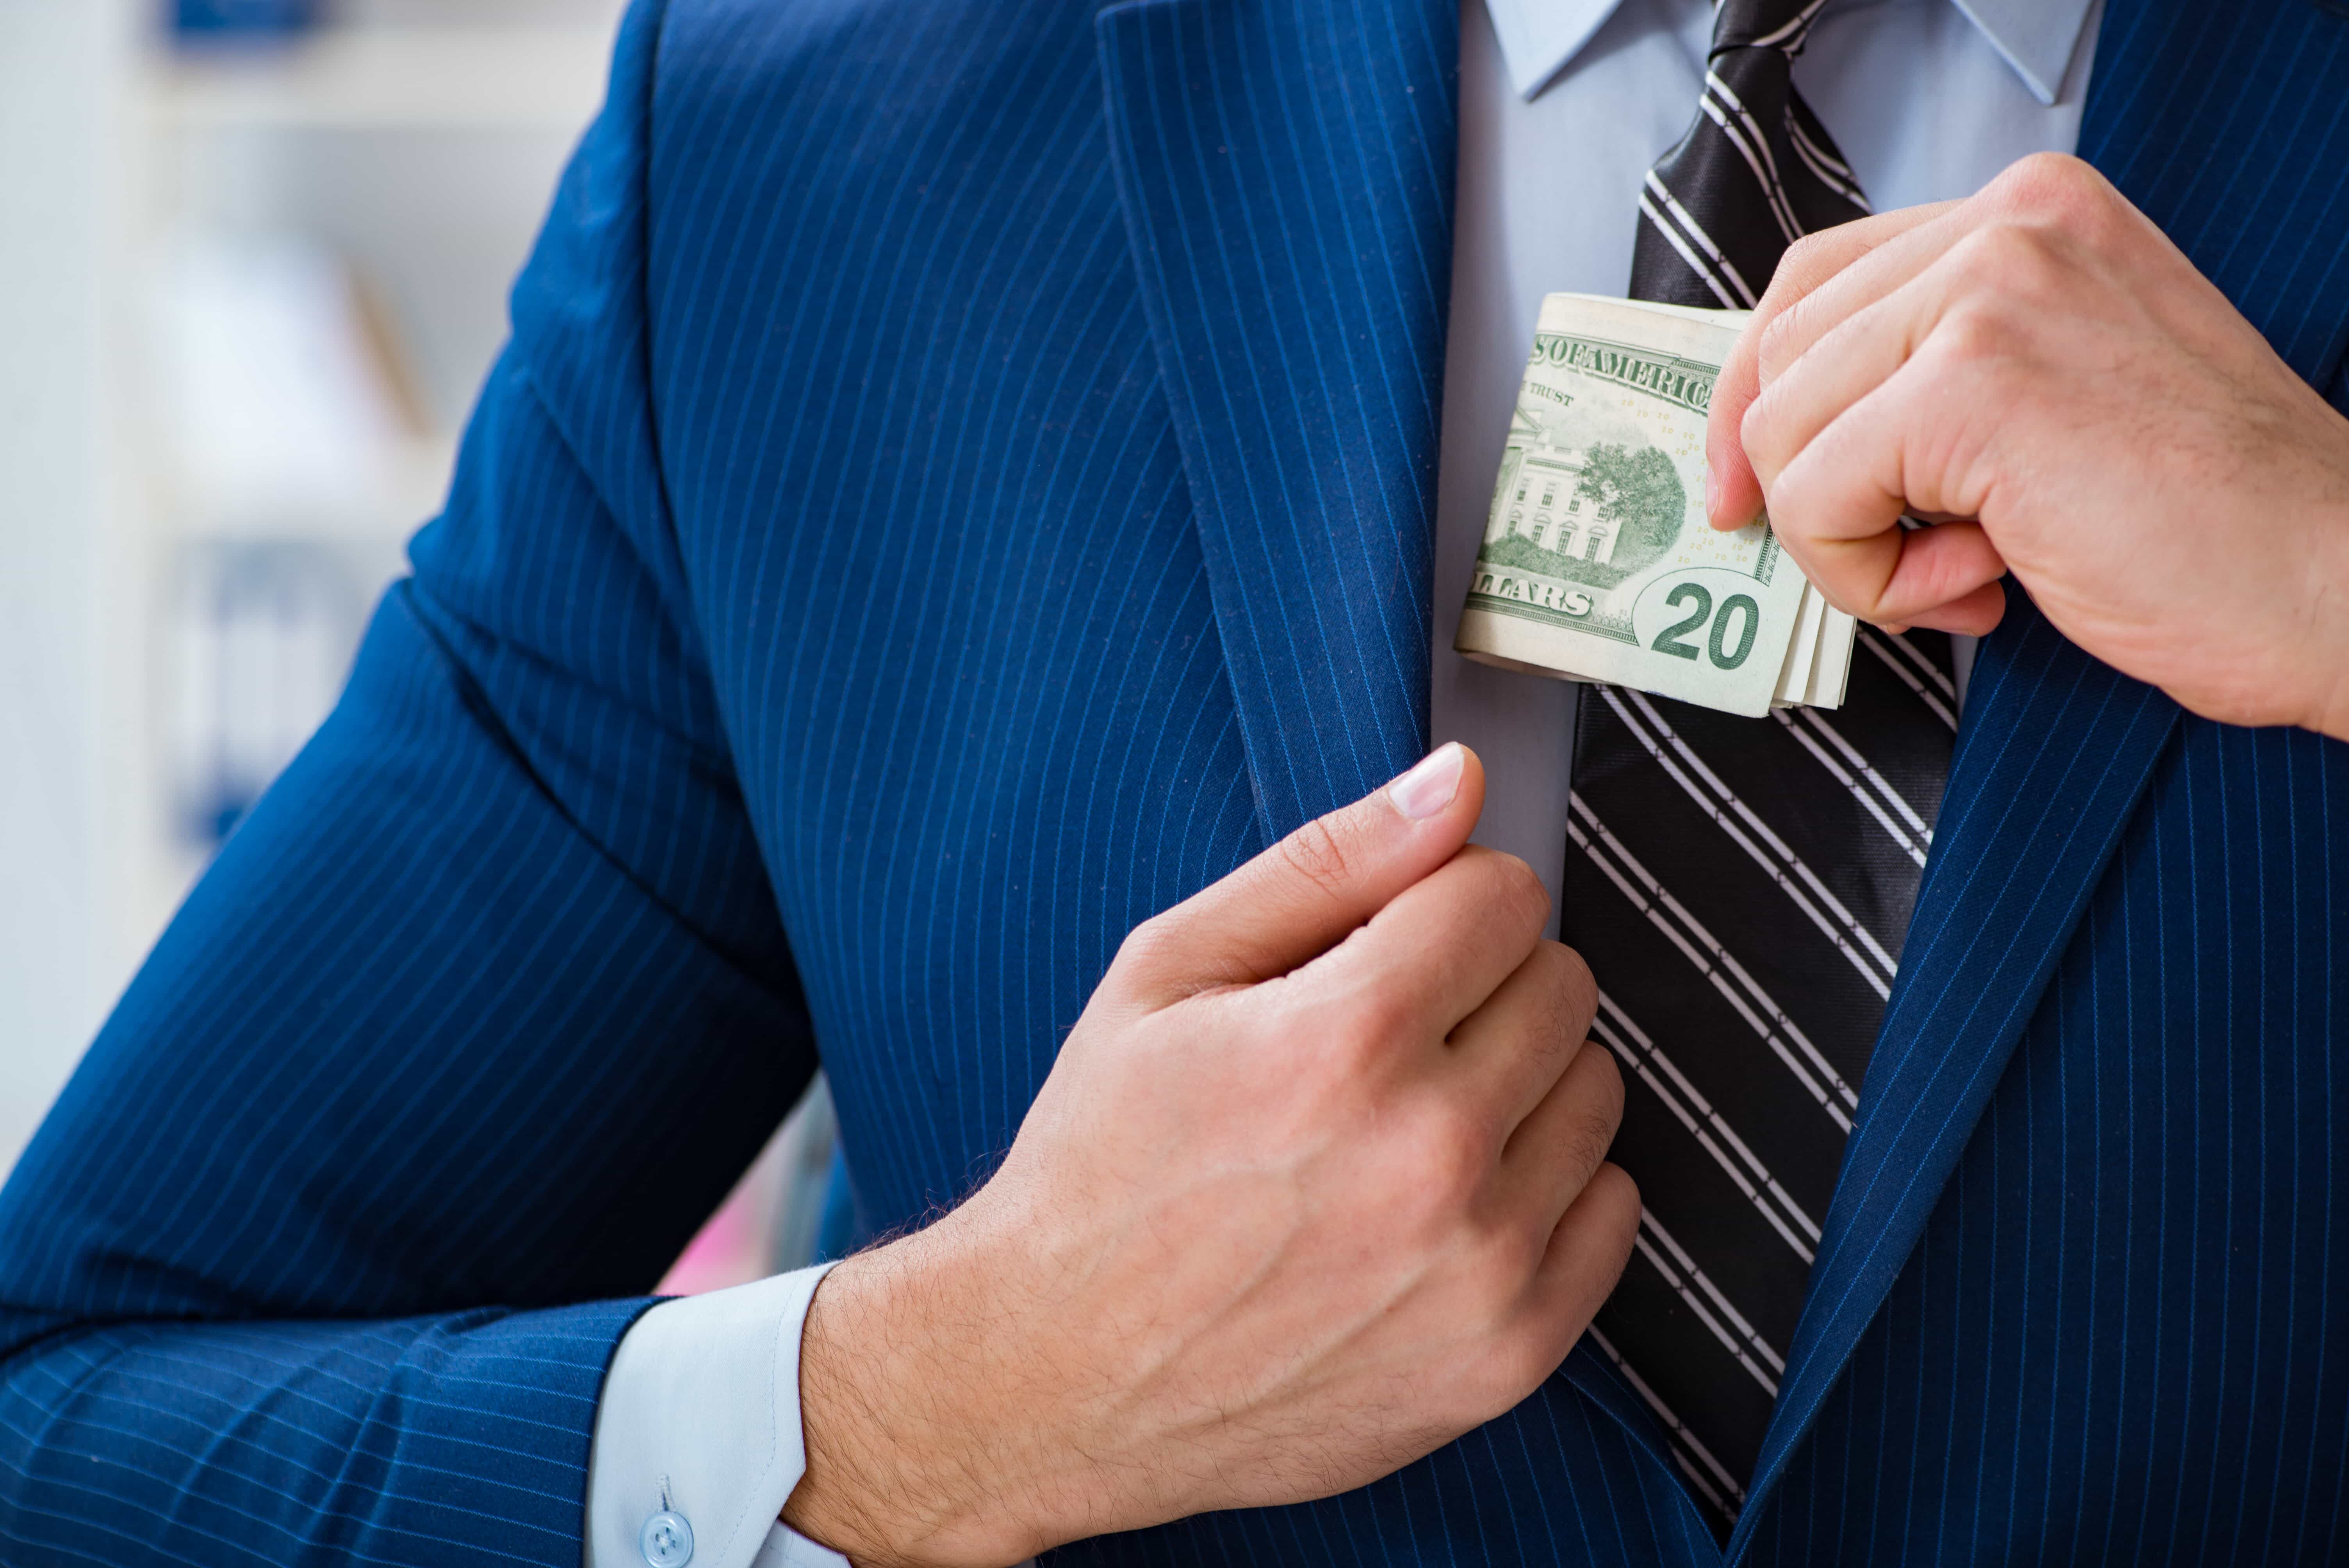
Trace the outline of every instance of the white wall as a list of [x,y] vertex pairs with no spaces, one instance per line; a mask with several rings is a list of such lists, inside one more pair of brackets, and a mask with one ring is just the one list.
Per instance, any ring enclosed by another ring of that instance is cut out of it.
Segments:
[[121,175],[119,128],[130,57],[130,0],[0,0],[0,1171],[13,1161],[102,1016],[117,983],[107,958],[104,830],[109,780],[106,754],[108,561],[115,546],[109,457],[109,328]]

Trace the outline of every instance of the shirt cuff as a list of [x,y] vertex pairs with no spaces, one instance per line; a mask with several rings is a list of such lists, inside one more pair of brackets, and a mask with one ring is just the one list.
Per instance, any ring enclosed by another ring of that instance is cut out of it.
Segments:
[[854,1568],[849,1560],[842,1554],[813,1542],[778,1522],[770,1532],[763,1548],[754,1561],[752,1568]]
[[591,1450],[585,1568],[848,1568],[847,1559],[781,1526],[780,1511],[806,1469],[798,1382],[801,1340],[806,1312],[829,1264],[725,1290],[664,1302],[642,1315],[621,1340],[606,1377]]

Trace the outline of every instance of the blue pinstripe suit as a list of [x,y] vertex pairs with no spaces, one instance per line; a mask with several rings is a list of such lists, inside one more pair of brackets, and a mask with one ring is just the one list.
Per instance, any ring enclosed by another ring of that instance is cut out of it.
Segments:
[[[344,703],[190,898],[0,1198],[0,1563],[574,1564],[598,1378],[649,1284],[823,1057],[869,1224],[913,1222],[986,1174],[1125,930],[1416,757],[1426,728],[1429,553],[1454,126],[1453,0],[646,0],[624,26],[611,101],[566,177],[440,518],[376,620]],[[1767,1562],[2340,1561],[2349,1387],[2349,749],[2305,735],[2212,726],[2083,656],[2021,603],[1983,649],[1937,844],[1754,1491],[1729,1556]],[[2111,0],[2082,145],[2312,380],[2349,407],[2349,21],[2305,0]],[[1058,1553],[1069,1563],[1716,1562],[1640,1402],[1582,1350],[1523,1408],[1377,1485],[1323,1503],[1207,1517]]]

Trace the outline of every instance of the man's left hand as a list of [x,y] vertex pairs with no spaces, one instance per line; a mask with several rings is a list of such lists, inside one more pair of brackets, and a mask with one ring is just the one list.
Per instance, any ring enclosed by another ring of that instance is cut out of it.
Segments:
[[[1874,216],[1806,239],[1788,252],[1717,386],[1709,434],[1714,525],[1741,526],[1764,504],[1779,537],[1829,600],[1865,621],[1980,634],[1998,623],[2010,569],[2058,628],[2090,653],[2208,717],[2237,724],[2297,724],[2349,738],[2349,423],[2300,378],[2153,223],[2083,161],[2046,154],[2021,160],[1971,200]],[[1944,521],[1904,533],[1903,512]]]

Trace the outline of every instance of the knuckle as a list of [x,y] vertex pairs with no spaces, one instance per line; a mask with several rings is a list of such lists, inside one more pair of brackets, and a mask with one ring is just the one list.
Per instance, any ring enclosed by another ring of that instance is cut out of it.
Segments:
[[1477,845],[1468,845],[1460,851],[1454,863],[1458,872],[1472,879],[1471,884],[1482,909],[1500,911],[1517,923],[1537,931],[1547,922],[1550,905],[1549,893],[1538,874],[1521,857]]
[[1977,297],[1951,306],[1931,334],[1931,351],[1947,366],[1979,366],[2006,358],[2016,346],[2012,329],[2002,313]]
[[1792,396],[1785,380],[1774,380],[1765,385],[1739,418],[1738,438],[1742,449],[1758,476],[1782,483],[1800,451],[1795,440],[1799,427],[1792,421]]
[[1448,1212],[1456,1212],[1471,1202],[1484,1184],[1491,1161],[1484,1129],[1475,1118],[1446,1103],[1426,1112],[1416,1120],[1405,1161],[1421,1191]]
[[2023,202],[2061,204],[2089,197],[2106,184],[2091,164],[2075,156],[2051,151],[2038,151],[2017,160],[1999,179],[2015,199]]
[[2027,156],[2010,167],[1994,184],[2006,205],[2033,221],[2078,238],[2093,240],[2106,234],[2123,204],[2117,191],[2101,173],[2083,160],[2066,154],[2042,152]]
[[2038,301],[2049,300],[2067,284],[2072,275],[2071,245],[2060,232],[2044,228],[2028,228],[2017,224],[1994,231],[1998,238],[1996,280],[2003,295]]
[[1166,912],[1145,919],[1131,928],[1122,942],[1113,962],[1116,966],[1129,969],[1155,967],[1166,958],[1178,944],[1177,935]]
[[1583,1201],[1599,1233],[1619,1257],[1627,1257],[1635,1243],[1641,1210],[1641,1197],[1636,1182],[1620,1166],[1607,1161],[1598,1167],[1584,1191]]
[[1614,1131],[1619,1127],[1625,1105],[1626,1088],[1620,1068],[1612,1053],[1594,1040],[1582,1042],[1574,1067],[1578,1076],[1578,1088],[1586,1099],[1587,1109],[1600,1130],[1601,1138],[1610,1141]]
[[1400,987],[1383,976],[1375,975],[1353,987],[1336,1008],[1338,1033],[1355,1057],[1382,1055],[1411,1032],[1413,1016],[1410,998]]
[[1330,894],[1338,894],[1349,882],[1352,872],[1349,853],[1340,835],[1324,820],[1316,819],[1304,824],[1280,841],[1280,853],[1284,863],[1310,884]]
[[1537,927],[1547,922],[1551,902],[1546,886],[1528,862],[1516,855],[1488,851],[1491,872],[1498,895],[1505,898],[1526,923]]
[[1973,273],[1996,281],[2011,268],[2035,264],[2043,253],[2048,236],[2044,226],[2024,216],[2013,216],[1991,221],[1964,237],[1959,247],[1960,255]]
[[1155,986],[1181,977],[1186,969],[1186,944],[1173,912],[1165,912],[1144,920],[1131,929],[1121,942],[1104,981],[1123,985]]
[[1603,1164],[1620,1122],[1620,1092],[1610,1100],[1581,1107],[1567,1122],[1567,1142],[1575,1169],[1594,1171]]
[[1554,943],[1550,960],[1556,970],[1556,986],[1563,1014],[1569,1022],[1569,1031],[1579,1042],[1596,1016],[1599,993],[1596,979],[1586,960],[1576,949]]
[[1828,254],[1836,242],[1829,239],[1827,231],[1817,231],[1800,236],[1790,244],[1783,254],[1773,280],[1774,284],[1782,280],[1795,286],[1826,268]]
[[1507,1317],[1526,1293],[1544,1257],[1547,1237],[1521,1215],[1480,1226],[1465,1271],[1466,1283],[1483,1317],[1496,1320]]
[[[1816,294],[1804,294],[1786,303],[1764,325],[1756,342],[1761,377],[1765,384],[1785,368],[1795,356],[1792,346],[1805,336],[1809,323],[1818,311]],[[1815,243],[1814,237],[1807,236],[1796,242],[1795,249]],[[1795,251],[1789,249],[1789,258],[1794,256]]]
[[1472,1268],[1481,1299],[1507,1300],[1517,1294],[1541,1261],[1541,1253],[1549,1236],[1535,1224],[1521,1202],[1494,1202],[1482,1207],[1475,1217],[1475,1240],[1471,1247]]
[[1527,1047],[1563,1070],[1570,1067],[1584,1040],[1589,1018],[1578,994],[1579,964],[1570,951],[1555,943],[1544,942],[1526,961],[1526,974],[1530,985],[1531,1012],[1526,1021]]
[[1784,468],[1785,455],[1779,449],[1776,435],[1777,411],[1783,399],[1773,396],[1776,383],[1766,383],[1739,418],[1737,435],[1740,447],[1759,475]]

